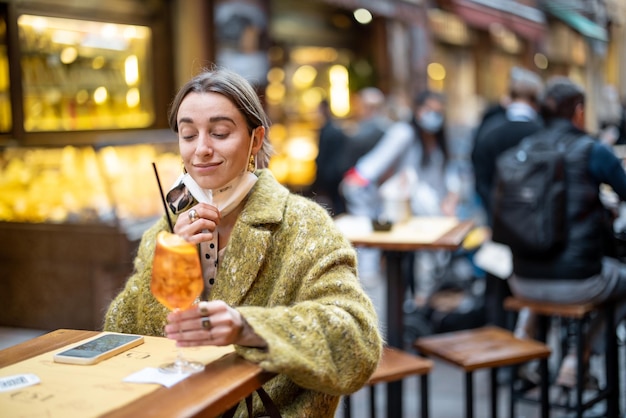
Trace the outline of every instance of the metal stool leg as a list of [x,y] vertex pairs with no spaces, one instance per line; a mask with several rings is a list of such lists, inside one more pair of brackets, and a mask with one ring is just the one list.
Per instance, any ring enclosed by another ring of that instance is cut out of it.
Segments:
[[620,413],[620,403],[619,399],[620,395],[619,368],[619,358],[617,344],[617,332],[615,320],[615,303],[609,303],[605,308],[605,337],[606,345],[605,362],[607,387],[610,391],[607,400],[607,417],[612,418],[617,418]]
[[497,402],[498,396],[498,383],[497,381],[498,369],[499,368],[495,367],[490,369],[490,394],[491,400],[490,398],[491,418],[497,418],[498,414]]
[[369,389],[370,395],[370,416],[371,418],[375,418],[376,416],[376,398],[375,400],[376,394],[375,385],[370,385]]
[[420,376],[420,390],[421,396],[420,400],[421,404],[421,418],[429,418],[429,403],[428,374],[424,374]]
[[[549,396],[549,390],[550,384],[549,380],[548,357],[540,360],[539,366],[540,368],[540,376],[541,380],[540,385],[540,400],[541,418],[549,418],[550,413]],[[512,417],[515,415],[511,415]]]
[[509,394],[510,398],[509,407],[509,417],[516,417],[515,412],[516,408],[515,407],[517,399],[517,392],[515,389],[515,383],[517,379],[518,373],[518,366],[513,366],[512,371],[511,380],[509,386]]
[[343,409],[344,413],[343,414],[344,418],[351,418],[351,407],[350,396],[344,396],[343,399]]
[[474,393],[473,386],[473,372],[469,371],[465,373],[465,402],[466,412],[465,414],[466,418],[474,418],[474,412],[473,397]]
[[576,327],[576,343],[577,371],[576,394],[576,418],[582,418],[584,413],[583,396],[585,384],[584,374],[585,372],[584,356],[585,346],[585,340],[583,336],[584,321],[578,319]]

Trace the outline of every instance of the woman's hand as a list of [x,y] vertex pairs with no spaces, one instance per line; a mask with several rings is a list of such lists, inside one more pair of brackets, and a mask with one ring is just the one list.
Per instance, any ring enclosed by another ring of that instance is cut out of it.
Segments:
[[182,237],[189,242],[194,244],[198,244],[202,242],[211,241],[213,238],[213,234],[220,220],[220,214],[217,208],[212,205],[204,203],[199,203],[187,211],[180,214],[174,226],[174,232]]
[[266,346],[265,341],[259,337],[245,321],[238,311],[222,301],[203,301],[184,311],[172,312],[167,317],[168,323],[165,328],[166,337],[177,341],[177,345],[183,347],[207,345],[223,346],[233,344],[262,348]]

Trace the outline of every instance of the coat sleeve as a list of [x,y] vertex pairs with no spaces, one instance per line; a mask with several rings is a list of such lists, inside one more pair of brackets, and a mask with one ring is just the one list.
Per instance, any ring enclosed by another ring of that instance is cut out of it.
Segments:
[[152,295],[150,289],[150,281],[152,269],[151,264],[155,248],[156,234],[161,230],[165,229],[165,220],[163,219],[146,231],[142,237],[134,263],[134,271],[127,281],[124,288],[110,304],[105,315],[103,330],[107,331],[155,336],[163,336],[168,310],[158,302]]
[[380,357],[382,342],[378,329],[378,319],[372,302],[360,286],[356,272],[356,254],[350,243],[336,228],[333,221],[321,207],[297,204],[286,210],[284,220],[269,250],[268,263],[260,280],[268,280],[269,307],[239,306],[239,310],[257,334],[267,341],[269,347],[265,350],[236,346],[237,352],[247,359],[259,363],[264,369],[285,375],[299,386],[333,395],[349,394],[361,388],[375,370]]

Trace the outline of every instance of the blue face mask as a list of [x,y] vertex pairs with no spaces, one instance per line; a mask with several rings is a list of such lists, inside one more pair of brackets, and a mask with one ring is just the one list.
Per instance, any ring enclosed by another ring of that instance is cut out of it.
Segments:
[[443,116],[440,112],[432,111],[428,111],[423,113],[422,113],[418,120],[418,125],[425,131],[430,133],[434,133],[438,132],[441,128],[443,124]]

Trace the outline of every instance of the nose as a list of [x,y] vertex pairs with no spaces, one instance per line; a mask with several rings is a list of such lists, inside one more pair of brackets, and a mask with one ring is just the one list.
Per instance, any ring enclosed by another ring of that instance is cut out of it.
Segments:
[[213,155],[213,148],[212,141],[209,134],[205,133],[200,133],[197,141],[195,153],[200,156],[205,155]]

